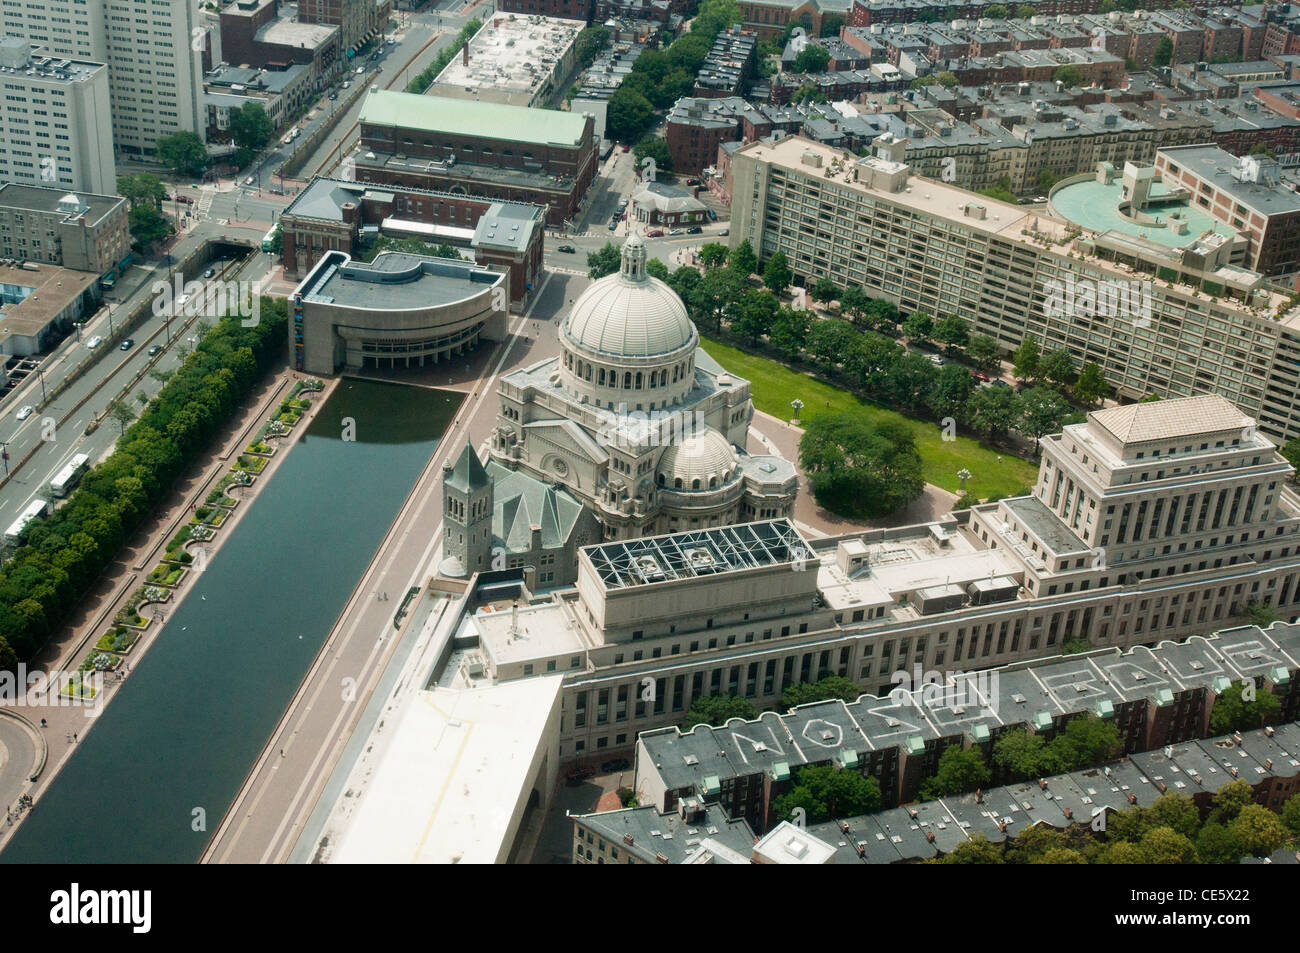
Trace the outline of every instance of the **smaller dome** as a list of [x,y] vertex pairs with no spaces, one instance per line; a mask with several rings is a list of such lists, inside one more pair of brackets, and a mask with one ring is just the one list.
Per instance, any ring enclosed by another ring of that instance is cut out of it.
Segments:
[[722,434],[711,428],[706,428],[682,441],[669,446],[660,458],[657,469],[659,485],[668,489],[691,490],[715,489],[729,482],[738,468],[738,455]]

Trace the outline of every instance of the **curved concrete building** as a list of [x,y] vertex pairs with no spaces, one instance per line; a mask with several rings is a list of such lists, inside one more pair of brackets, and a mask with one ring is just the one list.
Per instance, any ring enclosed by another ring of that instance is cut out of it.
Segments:
[[371,368],[412,367],[452,359],[474,347],[482,339],[499,341],[506,332],[510,295],[507,275],[468,262],[391,252],[379,255],[372,263],[353,262],[347,253],[333,251],[324,255],[292,295],[289,331],[295,369],[314,374]]

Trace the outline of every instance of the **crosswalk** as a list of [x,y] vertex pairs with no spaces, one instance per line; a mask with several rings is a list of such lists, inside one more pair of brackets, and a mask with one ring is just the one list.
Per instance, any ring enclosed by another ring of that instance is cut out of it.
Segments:
[[584,269],[569,268],[564,266],[548,265],[545,269],[556,273],[574,276],[585,277],[588,275],[588,271]]
[[211,190],[203,190],[200,194],[196,206],[196,217],[202,219],[206,217],[211,208],[215,192]]

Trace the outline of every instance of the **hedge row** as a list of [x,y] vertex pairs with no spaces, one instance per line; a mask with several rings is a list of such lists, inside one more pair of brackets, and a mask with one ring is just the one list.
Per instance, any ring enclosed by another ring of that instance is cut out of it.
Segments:
[[409,82],[405,90],[409,93],[424,94],[441,72],[482,27],[482,20],[474,19],[467,22],[450,46],[439,52],[431,64]]
[[31,660],[150,512],[163,500],[176,480],[197,460],[263,375],[283,355],[287,308],[284,299],[262,298],[259,325],[246,329],[237,318],[222,318],[202,338],[197,347],[123,435],[112,455],[85,476],[80,485],[54,514],[31,525],[24,542],[0,572],[0,670],[12,668],[20,660]]

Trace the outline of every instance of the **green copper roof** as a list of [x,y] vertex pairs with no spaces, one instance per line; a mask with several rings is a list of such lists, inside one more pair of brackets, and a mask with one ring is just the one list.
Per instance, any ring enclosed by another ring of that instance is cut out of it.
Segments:
[[506,139],[539,145],[578,146],[583,140],[587,118],[581,114],[381,90],[366,94],[360,115],[361,123]]

